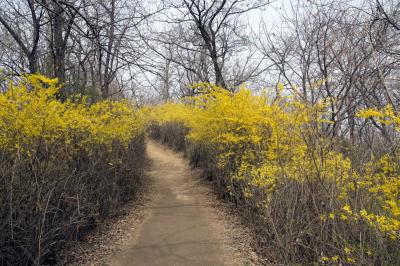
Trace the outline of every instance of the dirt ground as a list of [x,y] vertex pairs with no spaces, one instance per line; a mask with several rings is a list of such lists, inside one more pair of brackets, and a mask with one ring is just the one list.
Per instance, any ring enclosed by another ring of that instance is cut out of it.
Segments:
[[[142,201],[141,207],[135,206],[133,211],[122,218],[104,232],[99,232],[99,236],[93,236],[92,244],[86,248],[80,248],[83,256],[76,265],[109,265],[113,266],[122,265],[144,266],[159,265],[171,266],[188,265],[258,265],[259,261],[251,246],[251,235],[236,217],[232,216],[232,209],[228,212],[226,206],[217,199],[210,188],[200,176],[200,172],[192,169],[182,155],[176,153],[153,141],[147,140],[147,154],[150,160],[150,164],[147,173],[151,186],[147,192],[147,200]],[[95,239],[99,239],[100,245]]]

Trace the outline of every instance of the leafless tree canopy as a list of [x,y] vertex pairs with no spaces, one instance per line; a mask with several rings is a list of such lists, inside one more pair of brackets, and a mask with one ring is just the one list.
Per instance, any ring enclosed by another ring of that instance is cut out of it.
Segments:
[[[392,105],[396,111],[399,103],[400,15],[400,4],[393,0],[358,1],[336,0],[298,1],[202,0],[160,1],[96,0],[2,0],[0,6],[0,62],[3,75],[13,77],[27,72],[34,73],[39,72],[52,77],[57,77],[63,84],[62,97],[77,93],[90,95],[94,99],[102,97],[134,97],[138,102],[160,100],[168,100],[195,93],[190,85],[199,82],[211,82],[234,92],[242,83],[253,84],[255,89],[283,82],[287,91],[312,104],[324,99],[330,102],[331,115],[329,119],[333,122],[324,130],[333,137],[344,136],[350,138],[352,143],[360,141],[369,127],[356,120],[355,114],[360,108]],[[371,121],[386,142],[390,142],[392,132],[384,125]],[[280,19],[271,30],[271,21],[265,20],[272,12]],[[259,24],[249,23],[249,18],[255,14],[262,14]],[[284,5],[278,12],[270,7]]]

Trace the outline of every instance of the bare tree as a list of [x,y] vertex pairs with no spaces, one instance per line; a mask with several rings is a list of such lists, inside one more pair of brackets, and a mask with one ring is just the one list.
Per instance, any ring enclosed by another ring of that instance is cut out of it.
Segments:
[[[228,74],[233,69],[229,69],[229,61],[235,61],[235,55],[243,56],[243,51],[250,46],[246,33],[246,26],[242,19],[247,12],[266,6],[268,1],[225,0],[221,1],[210,1],[184,0],[178,3],[171,3],[172,11],[168,23],[175,25],[171,31],[167,32],[163,32],[163,38],[159,38],[160,43],[166,44],[176,51],[177,58],[172,58],[173,61],[191,73],[196,75],[203,81],[213,81],[218,85],[225,88],[234,87],[247,80],[255,74],[259,66],[257,63],[253,69],[249,63],[254,54],[251,53],[242,60],[247,71],[236,71],[235,75]],[[189,53],[191,58],[197,58],[200,62],[199,68],[194,69],[192,64],[186,64],[180,58]],[[204,56],[208,57],[211,63],[212,77],[210,74],[209,67],[203,64],[207,61]],[[241,77],[237,77],[240,73]]]
[[[397,109],[396,94],[397,83],[392,81],[398,76],[399,64],[399,59],[395,52],[397,39],[393,32],[385,30],[385,25],[391,25],[381,13],[382,7],[368,3],[359,3],[355,6],[348,2],[339,0],[311,2],[307,1],[293,2],[291,6],[292,10],[286,15],[284,28],[280,33],[267,31],[264,25],[257,47],[268,59],[268,63],[272,63],[274,67],[269,73],[275,78],[275,82],[284,82],[288,91],[309,104],[325,101],[329,107],[329,118],[330,122],[323,127],[323,133],[332,137],[342,137],[355,144],[356,140],[363,142],[363,131],[365,127],[356,117],[357,110],[373,107],[381,108],[389,103]],[[373,120],[375,127],[379,130],[386,141],[390,143],[390,133],[388,127]],[[372,16],[369,10],[373,9]]]
[[[0,7],[0,23],[12,37],[28,61],[29,73],[36,73],[38,70],[38,48],[40,36],[40,31],[42,26],[44,15],[44,8],[38,4],[37,5],[35,0],[28,0],[24,1],[7,1],[2,5]],[[24,21],[20,23],[26,24],[29,30],[30,31],[21,31],[23,26],[18,24],[20,19]]]

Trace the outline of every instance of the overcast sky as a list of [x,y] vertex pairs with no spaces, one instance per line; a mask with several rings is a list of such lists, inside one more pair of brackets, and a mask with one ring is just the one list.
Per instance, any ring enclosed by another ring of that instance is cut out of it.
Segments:
[[280,28],[282,21],[282,16],[284,11],[288,11],[290,6],[291,0],[277,0],[272,3],[266,7],[261,10],[257,9],[258,10],[252,10],[248,15],[248,19],[251,26],[256,30],[258,27],[261,21],[264,21],[269,29],[272,30],[275,28]]

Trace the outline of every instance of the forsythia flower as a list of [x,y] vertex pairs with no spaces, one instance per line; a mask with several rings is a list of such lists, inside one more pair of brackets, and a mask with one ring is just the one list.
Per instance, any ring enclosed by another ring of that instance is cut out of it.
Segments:
[[[190,143],[198,144],[212,150],[214,166],[227,180],[227,185],[231,194],[245,199],[268,213],[270,200],[282,188],[300,187],[304,189],[308,185],[317,191],[321,183],[329,202],[325,201],[319,206],[318,197],[315,203],[322,211],[316,213],[315,221],[322,221],[321,226],[332,224],[350,230],[370,230],[365,234],[398,241],[400,233],[400,200],[399,196],[400,186],[398,155],[389,154],[372,160],[360,168],[352,166],[352,161],[342,152],[338,151],[331,139],[321,133],[331,122],[328,107],[335,100],[326,98],[312,106],[296,98],[285,96],[283,83],[277,85],[278,97],[270,98],[266,94],[254,95],[249,89],[243,88],[234,93],[206,83],[195,85],[196,96],[186,98],[176,103],[172,102],[151,108],[146,113],[147,124],[157,124],[161,126],[171,122],[179,122],[187,128],[186,140]],[[393,108],[387,107],[382,110],[370,109],[356,114],[360,118],[375,118],[376,121],[393,126],[400,132],[400,116],[395,114]],[[357,254],[363,254],[357,248],[353,252],[346,246],[344,254],[352,253],[352,257],[340,255],[319,258],[324,261],[336,262],[342,259],[349,263],[355,263]],[[345,236],[336,238],[341,249],[350,242],[343,239],[350,237],[346,230]],[[291,195],[281,195],[292,200]],[[272,206],[278,209],[279,202]],[[340,234],[344,232],[334,232]]]
[[8,90],[4,93],[0,93],[0,126],[1,130],[0,137],[0,148],[11,153],[23,152],[29,155],[36,149],[39,144],[50,145],[62,142],[71,149],[83,149],[90,151],[93,144],[103,144],[110,147],[115,140],[126,146],[134,136],[142,134],[144,127],[139,113],[127,102],[121,102],[103,101],[90,105],[84,100],[78,104],[69,100],[62,102],[57,99],[58,84],[56,79],[50,79],[36,74],[34,75],[26,75],[15,83],[10,82]]
[[352,212],[351,208],[347,203],[342,209],[348,213],[348,214],[352,214]]

